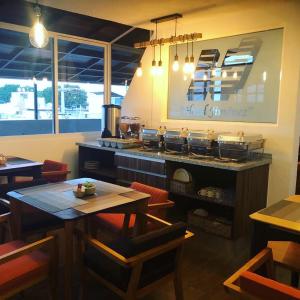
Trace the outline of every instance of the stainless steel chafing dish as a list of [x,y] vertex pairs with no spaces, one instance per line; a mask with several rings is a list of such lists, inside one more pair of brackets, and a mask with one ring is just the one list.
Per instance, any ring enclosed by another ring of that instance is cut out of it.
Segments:
[[261,134],[246,134],[243,132],[239,132],[236,134],[223,134],[218,136],[218,142],[219,158],[223,160],[240,161],[258,158],[263,155],[264,149],[264,144],[265,140]]
[[165,151],[170,152],[176,154],[186,154],[187,152],[187,143],[188,129],[183,129],[183,128],[180,130],[166,130],[165,134],[164,135],[164,141]]
[[163,149],[163,137],[165,130],[165,128],[160,127],[159,129],[143,128],[142,127],[141,134],[142,144],[144,149],[149,150],[154,150],[159,151]]
[[218,134],[212,130],[206,130],[208,131],[201,130],[195,131],[197,130],[193,131],[190,131],[187,138],[189,152],[192,156],[201,158],[202,157],[211,157],[217,154],[217,144],[216,139],[217,141]]

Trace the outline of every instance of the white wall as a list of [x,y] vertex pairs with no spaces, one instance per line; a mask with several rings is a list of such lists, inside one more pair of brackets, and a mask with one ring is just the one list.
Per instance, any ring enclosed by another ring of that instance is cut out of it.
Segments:
[[74,143],[90,140],[94,140],[101,135],[100,134],[94,133],[69,133],[71,134],[45,135],[19,136],[9,137],[0,137],[0,152],[6,155],[15,156],[42,162],[46,159],[61,161],[67,163],[70,171],[69,178],[77,177],[78,146]]
[[[289,194],[293,194],[295,190],[296,166],[300,124],[300,117],[298,119],[300,94],[299,88],[300,78],[300,36],[299,32],[300,26],[300,1],[277,0],[269,1],[243,1],[227,1],[222,5],[209,7],[204,10],[192,12],[181,19],[179,25],[179,33],[202,32],[203,40],[283,27],[284,29],[282,64],[282,76],[279,99],[279,108],[277,124],[234,123],[228,122],[204,121],[177,121],[167,119],[168,75],[167,77],[168,49],[166,45],[163,50],[163,61],[165,65],[164,77],[152,78],[149,72],[153,53],[151,48],[146,49],[142,62],[144,69],[143,78],[134,77],[123,105],[122,115],[140,116],[147,126],[157,127],[162,124],[170,128],[177,128],[184,127],[204,129],[208,128],[235,131],[243,130],[247,132],[260,133],[267,139],[266,152],[273,153],[273,163],[270,170],[268,202],[272,203],[281,199]],[[169,36],[173,34],[173,21],[161,24],[158,32],[162,32],[161,36]]]

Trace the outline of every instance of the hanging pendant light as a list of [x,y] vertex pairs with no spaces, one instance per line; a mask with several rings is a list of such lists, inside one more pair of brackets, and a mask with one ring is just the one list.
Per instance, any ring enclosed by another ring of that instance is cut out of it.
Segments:
[[[158,75],[157,74],[157,68],[155,56],[156,53],[155,50],[156,45],[154,45],[153,48],[153,57],[151,71],[152,76]],[[155,39],[157,42],[157,21],[154,23],[156,24],[155,33]]]
[[161,56],[161,49],[162,45],[161,42],[159,47],[160,53],[160,59],[158,63],[157,71],[157,75],[161,75],[163,74],[163,70]]
[[155,46],[153,46],[153,50],[154,54],[152,62],[151,71],[151,75],[154,76],[156,75],[157,71],[157,69],[155,57]]
[[192,51],[189,63],[190,63],[189,70],[190,73],[194,73],[195,71],[195,66],[193,52],[193,34],[192,36],[192,40],[191,45]]
[[137,76],[140,77],[144,74],[143,73],[141,62],[139,62],[138,65],[136,72]]
[[[179,69],[179,64],[177,50],[177,41],[175,45],[176,52],[173,63],[172,68],[174,72],[177,72]],[[175,39],[177,36],[177,17],[175,20]]]
[[29,33],[29,38],[31,45],[37,48],[43,48],[47,46],[49,39],[49,35],[43,24],[40,22],[41,10],[39,6],[37,4],[36,7],[34,9],[36,17],[36,21],[31,29]]
[[185,58],[185,62],[183,68],[183,70],[184,74],[188,74],[190,71],[190,65],[189,61],[190,63],[188,52],[188,40],[186,44],[187,46],[187,54]]

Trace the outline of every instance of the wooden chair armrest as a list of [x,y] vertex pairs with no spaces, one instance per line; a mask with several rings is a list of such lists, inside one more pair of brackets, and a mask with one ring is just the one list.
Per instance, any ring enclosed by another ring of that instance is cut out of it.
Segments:
[[161,208],[167,208],[172,207],[174,206],[174,202],[170,200],[166,200],[166,201],[159,203],[148,204],[148,207],[153,209],[158,208],[158,209]]
[[6,199],[0,198],[0,204],[1,204],[6,207],[9,208],[10,208],[10,201]]
[[19,257],[29,253],[35,250],[39,249],[44,246],[51,246],[55,245],[55,238],[52,236],[50,236],[40,240],[24,246],[16,250],[10,252],[1,256],[0,257],[0,264],[2,264]]
[[0,216],[0,223],[8,222],[9,220],[9,218],[11,214],[10,212],[2,214]]
[[[142,261],[148,260],[155,256],[171,250],[177,247],[181,244],[186,240],[190,238],[194,235],[192,232],[187,231],[184,237],[178,238],[167,243],[148,250],[141,253],[135,256],[127,258],[123,256],[111,248],[101,242],[82,232],[78,230],[75,230],[83,240],[101,252],[109,257],[117,263],[124,266],[132,266]],[[147,214],[147,216],[151,218],[161,222],[167,225],[171,225],[171,224],[153,216]]]
[[118,253],[114,250],[109,247],[103,243],[84,233],[78,229],[75,229],[75,232],[79,238],[95,248],[101,252],[109,257],[117,263],[121,265],[126,266],[128,265],[128,259]]
[[[232,290],[239,293],[241,290],[238,284],[237,284],[241,274],[246,271],[254,271],[261,267],[263,265],[269,262],[272,266],[273,265],[273,261],[272,250],[269,248],[265,248],[243,266],[231,276],[223,283],[224,286],[227,291]],[[268,272],[270,277],[274,277],[273,270],[267,269]]]

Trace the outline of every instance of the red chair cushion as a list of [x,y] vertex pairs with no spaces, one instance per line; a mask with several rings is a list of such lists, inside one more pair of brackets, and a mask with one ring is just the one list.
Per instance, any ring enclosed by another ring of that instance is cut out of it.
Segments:
[[42,170],[43,172],[56,171],[67,171],[68,169],[68,165],[64,163],[60,162],[58,162],[50,160],[45,160],[43,166],[42,165]]
[[45,160],[43,165],[42,168],[42,174],[43,178],[47,180],[49,182],[57,182],[64,181],[67,179],[68,165],[64,163],[50,160]]
[[[30,253],[17,258],[0,265],[0,295],[4,294],[17,287],[21,285],[25,285],[31,281],[44,274],[48,274],[49,259],[46,255],[39,251],[34,251]],[[13,241],[0,245],[0,256],[9,253],[26,245],[21,241]]]
[[[167,200],[168,200],[168,192],[164,190],[160,189],[147,185],[136,182],[133,182],[130,187],[135,190],[145,193],[150,194],[151,196],[149,200],[149,203],[153,204],[154,203],[161,203]],[[122,229],[125,215],[123,214],[116,214],[100,213],[95,216],[94,220],[99,222],[115,232],[117,232],[121,230]],[[135,215],[131,215],[129,224],[129,228],[133,228],[135,223]]]
[[[115,232],[119,232],[123,227],[123,225],[125,214],[120,214],[104,213],[100,213],[96,215],[95,216],[94,221],[99,222],[110,230],[114,231]],[[129,226],[129,228],[133,228],[135,223],[135,216],[133,213],[130,217]]]
[[161,203],[167,201],[168,199],[168,192],[165,190],[164,190],[147,185],[137,182],[132,182],[131,187],[130,185],[131,188],[144,193],[150,194],[149,204]]
[[251,295],[255,296],[261,299],[291,300],[300,299],[300,290],[292,287],[273,280],[249,271],[246,271],[240,275],[240,285],[241,289],[247,292]]

